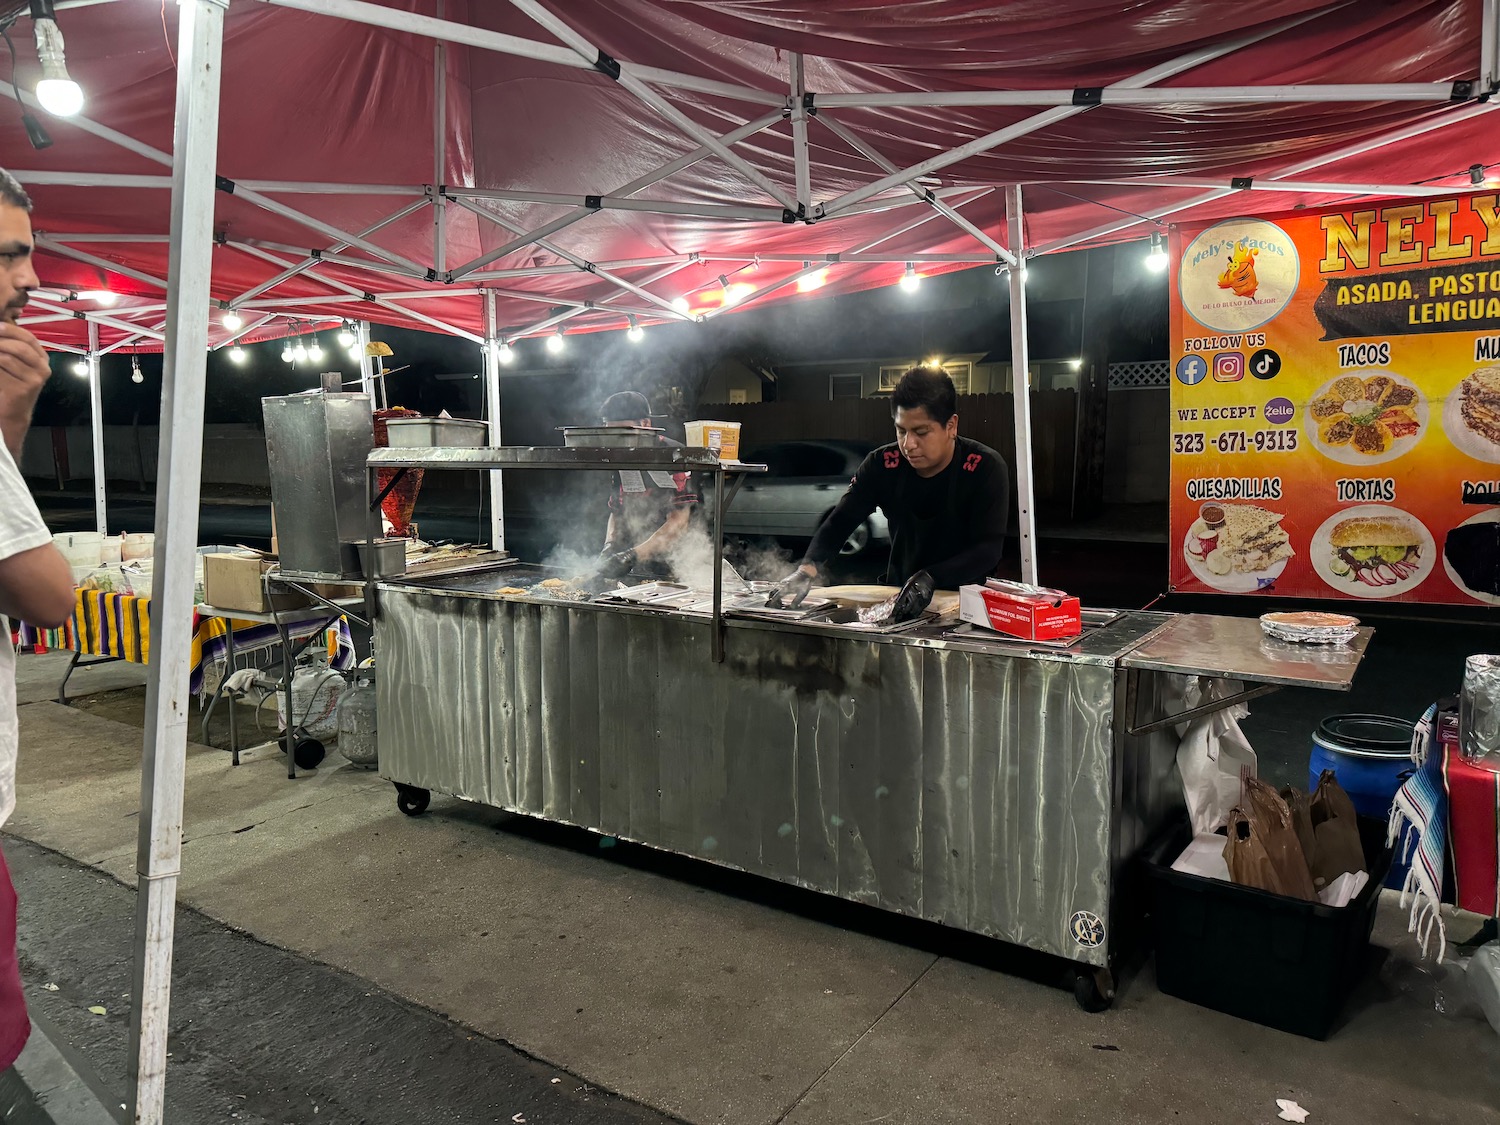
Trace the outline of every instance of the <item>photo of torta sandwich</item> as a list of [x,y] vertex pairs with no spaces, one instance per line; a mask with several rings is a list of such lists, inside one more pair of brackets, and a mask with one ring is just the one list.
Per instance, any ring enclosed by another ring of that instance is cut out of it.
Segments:
[[1359,598],[1386,598],[1410,592],[1428,578],[1436,562],[1435,543],[1429,531],[1416,517],[1399,509],[1382,505],[1361,505],[1336,512],[1319,527],[1309,547],[1309,559],[1324,582],[1343,595]]

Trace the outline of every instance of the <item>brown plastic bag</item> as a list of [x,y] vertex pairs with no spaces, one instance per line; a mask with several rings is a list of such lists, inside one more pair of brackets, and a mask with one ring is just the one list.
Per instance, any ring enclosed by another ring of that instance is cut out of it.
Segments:
[[1351,799],[1337,782],[1334,770],[1324,770],[1309,804],[1314,842],[1313,850],[1308,857],[1310,870],[1315,886],[1321,889],[1343,874],[1366,871],[1367,864],[1357,825],[1357,815]]
[[1230,812],[1224,856],[1233,882],[1306,901],[1316,901],[1316,892],[1288,805],[1269,784],[1254,778],[1245,778],[1242,784],[1241,805]]
[[1282,789],[1279,794],[1288,807],[1291,814],[1293,827],[1303,850],[1304,857],[1308,860],[1310,867],[1315,848],[1315,835],[1311,807],[1311,796],[1291,786]]

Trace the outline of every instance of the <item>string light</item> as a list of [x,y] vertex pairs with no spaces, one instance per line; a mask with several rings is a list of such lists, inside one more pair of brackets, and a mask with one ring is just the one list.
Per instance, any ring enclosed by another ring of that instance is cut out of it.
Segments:
[[131,360],[131,381],[135,384],[140,384],[144,382],[144,377],[139,367],[138,357],[132,353]]
[[639,325],[634,315],[628,315],[629,327],[626,334],[628,340],[634,343],[640,342],[644,336],[644,331]]
[[346,348],[352,348],[356,342],[356,338],[355,334],[347,324],[341,330],[338,335],[338,341],[340,345]]
[[315,363],[321,363],[324,357],[324,352],[316,335],[313,341],[307,352],[308,358]]
[[672,301],[671,305],[673,309],[681,313],[686,314],[690,311],[691,306],[687,296],[679,296]]
[[497,355],[499,360],[502,364],[509,365],[514,361],[515,355],[514,350],[508,342],[502,340],[497,349]]
[[228,357],[231,362],[237,365],[241,365],[245,362],[247,353],[240,346],[235,346],[228,350]]
[[[823,268],[813,272],[805,274],[797,279],[796,286],[797,290],[804,293],[816,290],[824,286],[827,280],[827,269]],[[811,263],[805,263],[809,268]]]
[[564,331],[560,325],[556,332],[548,337],[546,341],[546,349],[553,354],[561,353],[565,347]]
[[231,332],[239,331],[243,326],[243,319],[237,312],[230,310],[225,313],[221,320],[223,327]]
[[295,360],[295,353],[290,343],[287,343],[284,347],[281,357],[284,362],[291,363]]
[[78,295],[81,299],[93,301],[104,307],[112,307],[118,302],[118,295],[108,290],[100,290],[96,291],[87,291]]
[[72,368],[75,374],[81,377],[87,376],[90,371],[90,366],[87,359],[79,359],[73,363]]
[[1164,237],[1160,231],[1154,231],[1150,237],[1150,249],[1145,261],[1147,268],[1154,272],[1160,272],[1167,268],[1168,262],[1168,255],[1166,250]]
[[31,7],[34,34],[42,75],[35,88],[37,100],[43,109],[54,116],[71,118],[84,108],[84,95],[77,83],[72,80],[67,71],[64,55],[64,40],[56,21],[53,0],[32,0]]
[[292,349],[292,355],[294,360],[299,363],[305,361],[309,356],[308,348],[299,340]]
[[899,283],[901,288],[908,293],[915,292],[920,286],[922,278],[916,272],[912,263],[907,263],[902,277]]

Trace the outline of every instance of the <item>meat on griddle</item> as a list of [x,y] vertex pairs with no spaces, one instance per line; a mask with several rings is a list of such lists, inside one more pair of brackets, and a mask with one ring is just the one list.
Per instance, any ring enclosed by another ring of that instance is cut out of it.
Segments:
[[1445,558],[1469,590],[1480,594],[1500,596],[1500,523],[1480,522],[1453,527],[1446,535],[1444,546]]

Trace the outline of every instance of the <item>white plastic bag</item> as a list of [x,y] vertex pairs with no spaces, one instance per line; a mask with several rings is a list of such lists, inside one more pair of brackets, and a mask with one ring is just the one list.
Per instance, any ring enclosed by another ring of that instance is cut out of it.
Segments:
[[[1224,824],[1230,811],[1239,802],[1242,770],[1248,768],[1250,776],[1256,776],[1257,760],[1255,753],[1240,729],[1239,720],[1250,713],[1244,704],[1235,704],[1223,710],[1196,719],[1177,728],[1181,737],[1177,762],[1194,835],[1211,833]],[[1238,681],[1202,678],[1188,682],[1183,688],[1182,709],[1189,709],[1236,694],[1245,689]]]
[[1491,941],[1480,947],[1470,959],[1466,973],[1466,981],[1472,994],[1478,1003],[1492,1027],[1500,1034],[1500,941]]

